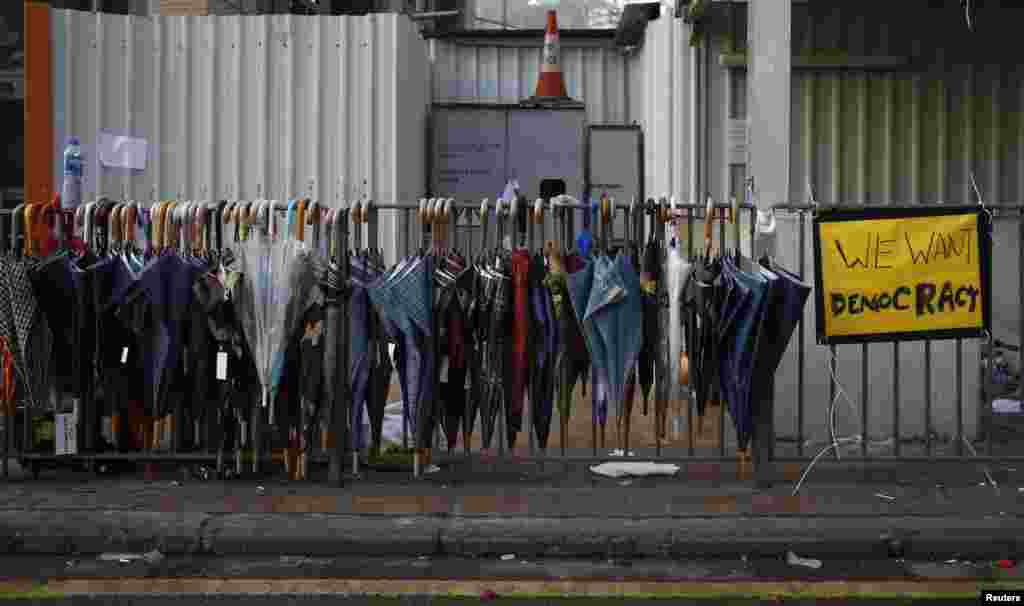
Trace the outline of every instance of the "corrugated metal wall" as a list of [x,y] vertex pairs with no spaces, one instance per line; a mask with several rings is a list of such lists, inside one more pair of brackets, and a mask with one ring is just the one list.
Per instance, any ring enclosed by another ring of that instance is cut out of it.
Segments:
[[[793,24],[794,65],[792,106],[791,201],[806,201],[810,184],[818,202],[853,204],[976,203],[970,184],[971,172],[987,202],[1024,203],[1024,74],[1012,46],[1013,34],[999,23],[1020,23],[1020,9],[1000,9],[1000,14],[990,13],[973,36],[966,28],[962,11],[914,2],[897,12],[877,3],[817,2],[794,5]],[[932,373],[924,375],[925,343],[900,345],[901,435],[924,436],[926,395],[931,392],[932,432],[955,436],[957,408],[955,341],[931,343]],[[865,395],[869,402],[868,434],[874,439],[893,435],[893,346],[886,344],[869,346],[867,379],[863,379],[861,346],[838,347],[838,373],[845,397],[840,401],[840,434],[860,434],[860,404]],[[1020,338],[1017,220],[998,219],[995,238],[993,302],[995,337],[1014,342]],[[807,313],[806,437],[822,440],[829,395],[828,350],[813,343],[813,308]],[[960,380],[966,433],[975,436],[980,400],[978,341],[964,341]],[[795,436],[797,389],[795,342],[777,377],[777,425],[781,435]],[[779,217],[777,257],[789,267],[799,267],[798,224],[793,217]],[[712,85],[745,90],[745,72],[736,69],[730,79],[713,79]],[[808,273],[813,266],[809,223],[805,251]],[[728,135],[720,130],[714,139],[727,145]],[[810,68],[825,61],[834,67]]]
[[[81,137],[87,154],[87,196],[126,196],[141,201],[179,197],[194,199],[314,196],[330,205],[364,196],[382,202],[417,199],[425,187],[425,123],[429,100],[427,48],[413,24],[401,15],[382,14],[363,17],[249,16],[164,17],[144,18],[54,10],[56,73],[59,91],[55,112],[57,154],[66,136]],[[94,147],[101,129],[142,137],[150,142],[147,170],[133,173],[99,167]]]
[[[507,46],[487,46],[439,40],[432,41],[433,49],[433,98],[434,102],[515,103],[534,94],[540,65],[542,40],[538,39],[535,45]],[[630,97],[631,62],[615,48],[577,45],[570,39],[563,39],[561,44],[561,64],[570,96],[586,103],[589,123],[616,124],[628,123],[639,117]]]
[[[904,63],[904,70],[850,69],[839,71],[799,70],[793,80],[792,194],[803,197],[808,179],[813,183],[820,202],[879,203],[956,203],[976,200],[969,186],[972,171],[987,201],[1024,202],[1024,73],[1017,48],[1000,48],[1011,40],[990,20],[988,29],[970,35],[960,12],[931,11],[926,7],[891,13],[867,2],[859,8],[848,3],[835,3],[832,11],[811,2],[794,10],[794,52],[798,55],[820,55],[822,47],[837,46],[839,52],[866,62]],[[1001,9],[999,19],[1019,24],[1024,9]],[[927,15],[929,27],[919,26]]]

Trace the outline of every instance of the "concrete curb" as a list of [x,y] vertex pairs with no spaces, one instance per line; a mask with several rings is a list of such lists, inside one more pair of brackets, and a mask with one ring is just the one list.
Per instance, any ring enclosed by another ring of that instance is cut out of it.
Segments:
[[8,554],[61,554],[119,552],[143,552],[156,548],[165,553],[195,553],[202,550],[201,539],[205,525],[210,519],[210,515],[195,513],[174,513],[119,511],[23,511],[0,511],[0,544]]
[[930,561],[953,558],[1002,559],[1024,554],[1024,519],[1008,516],[974,519],[906,517],[767,517],[651,518],[644,519],[495,517],[490,518],[257,514],[218,515],[121,511],[21,511],[0,511],[0,544],[11,554],[93,554],[115,551],[143,552],[156,548],[168,555],[205,554],[222,556],[293,555],[318,556],[402,556],[443,555],[463,557],[493,557],[508,553],[527,558],[733,558],[741,556],[775,556],[792,550],[801,555],[826,559],[883,559],[898,557]]

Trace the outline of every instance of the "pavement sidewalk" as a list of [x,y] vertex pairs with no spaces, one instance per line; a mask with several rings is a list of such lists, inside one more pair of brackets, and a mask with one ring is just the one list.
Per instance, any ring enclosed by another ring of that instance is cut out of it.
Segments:
[[791,551],[819,558],[1014,559],[1024,551],[1024,475],[1009,467],[991,468],[994,487],[978,467],[905,466],[868,474],[824,467],[813,474],[796,497],[790,496],[800,468],[784,470],[785,483],[759,491],[724,465],[686,465],[676,477],[623,480],[598,479],[584,467],[547,466],[543,471],[510,465],[492,470],[443,470],[416,482],[406,474],[372,473],[339,489],[319,482],[289,483],[266,479],[261,481],[201,482],[170,474],[155,482],[144,482],[136,476],[101,477],[63,472],[37,480],[13,479],[0,484],[0,547],[8,554],[70,555],[159,550],[168,555],[424,556],[481,557],[509,554],[530,558],[581,557],[610,559],[769,556]]

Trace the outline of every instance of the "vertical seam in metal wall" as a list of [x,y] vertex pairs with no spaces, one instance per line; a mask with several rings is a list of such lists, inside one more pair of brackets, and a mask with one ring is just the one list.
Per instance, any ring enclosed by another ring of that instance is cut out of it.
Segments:
[[[134,80],[132,76],[134,67],[135,33],[135,23],[138,18],[133,15],[129,15],[125,19],[124,38],[122,42],[122,50],[124,54],[125,110],[126,134],[134,137],[139,135],[135,131],[135,124],[134,115],[135,111],[134,102]],[[135,199],[131,191],[132,178],[130,173],[126,172],[121,176],[122,188],[122,198],[129,199]]]
[[803,102],[803,122],[802,137],[803,159],[806,183],[800,185],[811,190],[805,193],[809,197],[813,195],[817,200],[816,174],[814,162],[815,154],[814,146],[815,106],[815,74],[809,71],[804,73],[802,80]]
[[365,48],[367,49],[365,73],[368,77],[366,96],[366,111],[370,116],[368,123],[368,139],[370,148],[374,152],[365,156],[366,163],[365,173],[366,185],[364,191],[366,197],[370,199],[379,197],[376,189],[377,181],[374,173],[376,166],[374,159],[377,149],[377,121],[379,117],[379,109],[376,103],[376,82],[377,76],[376,69],[376,50],[377,38],[375,28],[377,19],[375,15],[369,15],[364,21],[367,37]]
[[[625,123],[632,123],[632,118],[630,110],[630,60],[629,56],[623,56],[621,62],[622,75],[620,88],[622,95],[621,101],[622,113],[622,121]],[[641,179],[645,178],[641,173]]]
[[999,63],[992,62],[989,68],[992,73],[991,83],[992,89],[990,110],[991,114],[990,132],[989,185],[991,192],[985,197],[996,203],[1003,202],[1000,174],[1000,153],[1002,129],[1000,128],[1001,110],[1001,95],[1003,71]]
[[[940,204],[946,203],[949,198],[947,188],[948,184],[947,165],[949,155],[948,112],[945,72],[941,72],[936,79],[936,91],[933,99],[937,105],[934,116],[937,139],[937,165],[936,169],[937,201]],[[944,49],[937,49],[938,55],[936,63],[940,66],[945,66]]]
[[154,204],[161,199],[163,192],[163,186],[161,178],[163,171],[162,119],[161,104],[161,93],[163,78],[163,71],[162,67],[163,55],[162,43],[163,39],[162,30],[164,19],[154,19],[152,30],[153,59],[150,66],[153,76],[153,103],[152,112],[148,119],[150,124],[150,136],[154,138],[156,158],[152,158],[149,168],[153,171],[150,203]]
[[[921,184],[922,163],[921,146],[922,141],[921,132],[921,115],[922,79],[919,72],[914,72],[911,77],[909,104],[911,133],[909,137],[911,178],[906,203],[911,204],[924,202]],[[920,41],[915,38],[913,45],[915,49],[913,55],[920,58]]]
[[[392,70],[392,76],[393,88],[391,98],[389,122],[392,126],[391,130],[392,164],[390,175],[392,196],[396,203],[401,201],[402,193],[399,188],[398,173],[399,160],[398,113],[398,97],[399,83],[404,75],[398,72],[404,71],[407,58],[404,54],[400,55],[399,40],[399,24],[397,15],[389,15],[392,36],[391,45],[393,55],[391,59],[397,63],[397,69]],[[389,225],[392,237],[397,237],[397,232],[395,228],[394,213],[390,213],[392,218]],[[361,225],[360,230],[364,229]]]
[[883,155],[882,169],[883,173],[883,187],[882,191],[883,203],[889,205],[893,203],[892,189],[893,185],[893,165],[895,161],[893,154],[893,142],[894,102],[894,77],[890,72],[883,75],[884,124]]
[[974,66],[969,62],[965,65],[966,73],[963,81],[965,90],[962,106],[964,125],[964,139],[963,143],[964,161],[963,192],[962,196],[965,201],[977,202],[971,188],[971,177],[974,169],[973,165],[974,151],[974,129],[973,125],[974,97]]
[[858,87],[858,144],[856,150],[858,177],[856,191],[856,195],[859,204],[865,204],[869,202],[867,193],[868,189],[869,160],[868,151],[868,130],[867,121],[869,97],[869,79],[866,72],[862,72],[856,75],[856,80]]
[[840,204],[845,202],[842,198],[842,179],[841,146],[842,126],[841,122],[842,112],[841,98],[843,77],[841,73],[830,79],[832,91],[830,119],[830,174],[828,178],[830,186],[829,202],[833,204]]
[[692,158],[696,151],[686,138],[693,126],[690,116],[690,109],[694,101],[691,97],[693,61],[691,55],[693,50],[689,45],[682,20],[673,20],[668,27],[673,30],[673,54],[676,58],[672,82],[673,98],[679,100],[672,112],[676,115],[672,125],[672,141],[680,150],[674,163],[673,178],[673,193],[681,197],[686,196],[692,199],[693,189]]
[[348,79],[351,38],[349,34],[350,19],[340,18],[337,21],[339,45],[338,67],[339,71],[339,98],[341,102],[341,111],[337,121],[337,127],[340,131],[339,140],[335,147],[335,165],[341,168],[338,177],[338,190],[335,201],[343,205],[348,203],[350,183],[352,177],[350,172],[349,139],[349,117],[351,113],[352,97],[352,90]]
[[711,59],[712,49],[709,37],[705,36],[701,45],[702,97],[703,102],[701,116],[702,148],[702,159],[700,175],[701,183],[701,197],[714,194],[712,187],[711,168],[713,164],[712,157],[711,126],[712,114],[712,64]]
[[[1017,160],[1017,187],[1016,196],[1018,201],[1024,206],[1024,85],[1020,85],[1018,92],[1017,105],[1016,109],[1017,123],[1017,147],[1018,151]],[[1017,63],[1017,73],[1019,77],[1024,75],[1024,63]],[[1021,335],[1024,335],[1024,324],[1020,328]],[[1024,81],[1024,77],[1021,77],[1016,81],[1020,82]]]
[[[730,152],[731,142],[731,126],[734,114],[733,110],[734,96],[733,83],[735,75],[734,71],[727,68],[723,72],[724,76],[722,90],[724,113],[723,126],[723,136],[718,137],[724,142],[723,161],[719,162],[719,181],[724,197],[729,198],[734,194],[732,186],[732,160]],[[737,220],[742,221],[738,216]]]
[[86,174],[85,182],[92,185],[90,193],[92,199],[98,198],[102,193],[102,172],[97,151],[97,135],[102,125],[103,92],[102,79],[103,54],[105,33],[102,13],[89,13],[89,18],[94,26],[94,43],[92,57],[93,63],[87,73],[96,73],[98,78],[90,79],[89,86],[91,87],[89,92],[91,121],[85,134],[88,139],[93,142],[91,158],[87,157],[86,161],[92,174]]

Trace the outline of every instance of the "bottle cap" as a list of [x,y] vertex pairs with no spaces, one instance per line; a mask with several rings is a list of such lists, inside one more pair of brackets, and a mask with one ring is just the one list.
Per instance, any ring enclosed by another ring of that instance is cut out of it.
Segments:
[[76,137],[69,137],[67,140],[67,145],[74,145],[76,146],[80,145],[80,140]]

